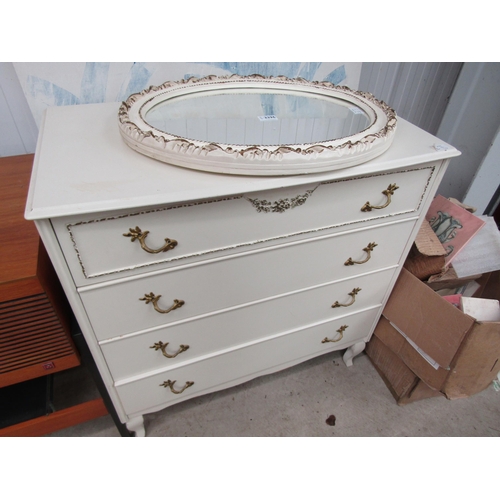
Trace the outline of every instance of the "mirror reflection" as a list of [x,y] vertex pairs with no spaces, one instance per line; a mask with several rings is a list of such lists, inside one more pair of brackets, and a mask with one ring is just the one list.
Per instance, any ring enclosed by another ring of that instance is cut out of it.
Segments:
[[349,102],[338,99],[305,92],[282,92],[245,89],[235,89],[231,91],[207,91],[166,100],[148,110],[144,119],[149,125],[163,132],[186,139],[234,145],[260,145],[264,146],[305,144],[323,142],[343,138],[360,132],[370,126],[370,119],[362,109]]

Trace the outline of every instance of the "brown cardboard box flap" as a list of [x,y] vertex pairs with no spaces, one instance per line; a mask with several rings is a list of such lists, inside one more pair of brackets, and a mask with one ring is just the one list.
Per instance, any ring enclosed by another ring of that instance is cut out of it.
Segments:
[[381,318],[382,320],[377,327],[375,333],[366,347],[366,352],[375,368],[396,400],[398,405],[402,405],[423,399],[443,395],[438,391],[432,389],[428,386],[412,372],[399,356],[383,343],[376,333],[379,328],[387,328],[388,322],[385,318]]
[[500,371],[500,324],[496,322],[482,322],[475,324],[472,330],[467,336],[462,345],[452,367],[450,374],[444,386],[443,391],[449,399],[463,398],[482,391],[488,387]]
[[432,276],[443,272],[445,264],[446,251],[431,227],[428,221],[424,220],[414,243],[404,264],[404,267],[421,280],[425,280]]
[[399,356],[406,366],[430,387],[435,390],[440,391],[444,384],[450,372],[442,368],[436,369],[429,364],[408,342],[391,324],[386,318],[382,316],[374,333],[387,347]]
[[466,334],[474,324],[474,319],[464,314],[443,299],[436,300],[436,293],[409,272],[403,268],[382,314],[443,368],[448,369]]
[[[374,365],[384,376],[384,382],[389,383],[388,387],[395,398],[398,399],[402,396],[408,394],[415,387],[418,378],[400,359],[397,354],[387,347],[380,338],[374,335],[366,346],[366,353]],[[381,327],[383,328],[386,326],[382,324]]]
[[404,268],[411,272],[415,276],[421,280],[426,280],[434,275],[443,273],[445,256],[425,256],[419,252],[415,245],[413,245],[404,264]]
[[446,256],[447,252],[434,232],[431,227],[428,221],[424,220],[415,240],[415,245],[419,252],[423,255],[431,257],[434,256]]

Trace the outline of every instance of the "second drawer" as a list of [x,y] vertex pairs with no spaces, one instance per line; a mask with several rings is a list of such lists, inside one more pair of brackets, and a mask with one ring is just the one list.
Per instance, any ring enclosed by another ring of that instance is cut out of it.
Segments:
[[[352,314],[362,310],[380,307],[394,273],[395,268],[342,282],[320,286],[237,308],[225,310],[219,313],[195,319],[161,329],[101,343],[101,348],[106,358],[110,370],[115,380],[159,369],[166,369],[193,359],[269,336]],[[331,307],[338,301],[337,307]],[[188,346],[187,350],[180,346]]]

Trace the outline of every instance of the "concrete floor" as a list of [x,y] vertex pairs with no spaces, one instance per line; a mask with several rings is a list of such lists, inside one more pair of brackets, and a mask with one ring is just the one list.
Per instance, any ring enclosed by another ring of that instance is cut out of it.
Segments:
[[[150,437],[176,436],[205,437],[283,437],[402,437],[406,436],[423,437],[451,436],[460,437],[500,437],[500,392],[495,391],[492,385],[481,393],[465,399],[450,401],[443,397],[432,398],[412,403],[406,406],[398,406],[384,383],[364,353],[355,358],[353,367],[347,368],[341,360],[341,353],[337,352],[319,357],[287,370],[259,378],[236,387],[190,400],[155,413],[145,415],[146,434]],[[113,437],[120,436],[110,415],[50,434],[54,437]],[[59,387],[60,394],[65,392],[73,398],[81,396],[75,389],[81,372],[76,369],[71,377]],[[87,383],[80,392],[92,392],[96,389]],[[329,425],[325,422],[332,414],[335,418],[335,425]]]

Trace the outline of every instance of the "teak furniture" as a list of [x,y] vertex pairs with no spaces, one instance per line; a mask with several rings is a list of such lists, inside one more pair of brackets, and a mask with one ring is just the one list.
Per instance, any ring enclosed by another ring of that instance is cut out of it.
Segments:
[[400,118],[393,144],[384,154],[361,165],[308,175],[274,177],[242,176],[201,172],[162,163],[131,150],[122,140],[116,123],[119,103],[48,108],[42,126],[26,213],[37,225],[122,422],[137,435],[144,435],[143,415],[200,395],[223,389],[335,350],[345,350],[344,359],[349,366],[371,336],[420,225],[451,158],[459,151]]
[[[33,160],[33,154],[12,157],[0,158],[0,347],[0,388],[59,372],[80,365],[80,358],[70,335],[69,305],[33,222],[24,220],[24,211]],[[101,398],[7,427],[0,428],[0,436],[33,436],[46,434],[108,413]]]

